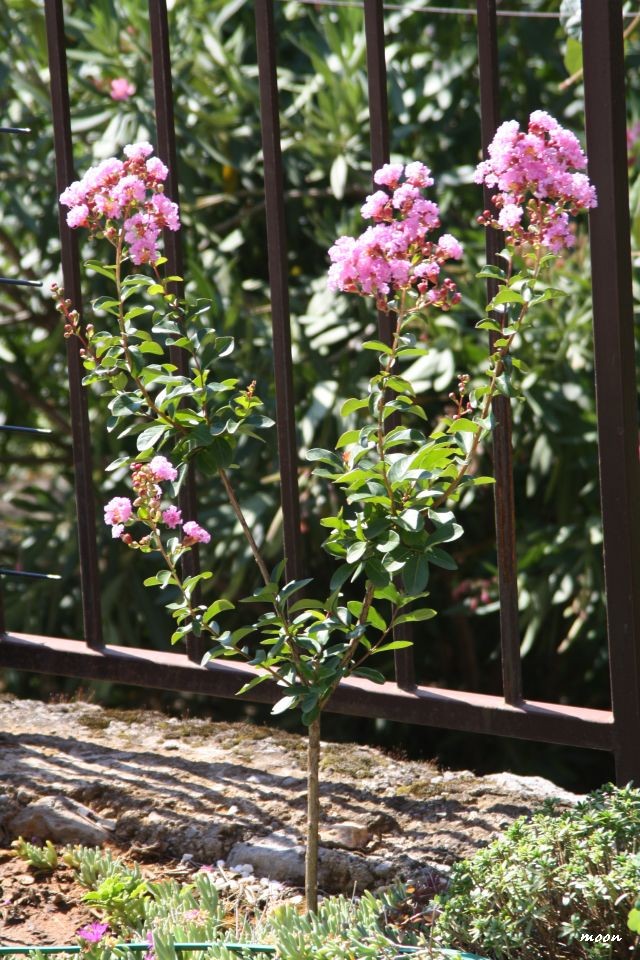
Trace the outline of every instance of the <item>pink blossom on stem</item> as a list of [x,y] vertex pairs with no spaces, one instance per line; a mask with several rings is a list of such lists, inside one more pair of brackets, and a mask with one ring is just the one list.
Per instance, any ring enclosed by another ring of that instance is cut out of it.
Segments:
[[580,172],[586,165],[586,157],[575,135],[561,126],[554,118],[544,111],[534,111],[530,117],[527,130],[522,132],[516,120],[507,121],[499,127],[488,149],[488,158],[477,166],[475,181],[497,190],[492,199],[495,212],[487,210],[479,220],[483,224],[507,231],[506,243],[531,245],[557,252],[574,242],[569,225],[569,217],[597,205],[596,191],[586,175]]
[[459,241],[450,234],[443,234],[438,241],[438,247],[446,257],[456,260],[461,260],[463,256],[463,246]]
[[146,171],[151,179],[161,182],[165,182],[169,172],[165,164],[157,157],[150,157],[146,162]]
[[393,216],[391,209],[391,200],[388,194],[383,191],[376,191],[374,194],[367,196],[366,201],[361,208],[361,214],[364,219],[385,220],[391,220]]
[[122,101],[126,100],[134,94],[136,90],[136,87],[124,77],[119,77],[111,80],[110,87],[110,95],[113,100],[118,101]]
[[134,161],[143,161],[153,153],[153,147],[148,141],[143,141],[135,144],[129,144],[124,147],[123,152],[128,159]]
[[168,459],[161,455],[156,455],[149,463],[149,470],[154,480],[158,482],[165,481],[172,481],[176,479],[178,475],[178,471],[173,466]]
[[80,203],[69,210],[66,219],[68,226],[72,228],[85,227],[89,225],[89,209],[87,205],[83,203]]
[[133,509],[131,501],[127,498],[119,497],[115,497],[104,506],[104,515],[105,523],[109,525],[124,524],[131,518]]
[[198,542],[206,544],[210,542],[211,538],[210,534],[195,521],[189,521],[183,524],[183,530],[186,544]]
[[124,242],[123,251],[135,264],[154,263],[159,257],[159,242],[161,232],[166,229],[176,231],[180,228],[179,207],[164,194],[164,182],[168,175],[168,168],[159,158],[151,156],[154,151],[150,143],[128,144],[124,149],[125,159],[109,158],[88,170],[82,179],[71,184],[60,196],[60,202],[69,209],[67,221],[71,227],[87,227],[94,233],[102,232],[115,246],[121,238]]
[[396,164],[388,163],[374,173],[374,182],[381,186],[387,186],[394,190],[404,172],[403,164],[394,163]]
[[430,239],[429,233],[440,226],[438,205],[422,196],[422,187],[432,184],[429,168],[417,161],[404,167],[399,164],[387,164],[374,175],[375,181],[393,190],[392,196],[380,190],[368,197],[362,208],[363,217],[376,221],[358,237],[341,236],[329,251],[331,262],[328,279],[329,287],[374,298],[379,309],[388,310],[390,301],[397,291],[415,289],[421,306],[433,304],[446,311],[456,300],[454,282],[441,283],[434,297],[426,295],[439,276],[441,265],[448,259],[459,259],[462,255],[462,245],[449,234],[443,235],[438,242]]
[[415,161],[405,166],[405,177],[408,183],[418,187],[425,188],[433,185],[434,181],[431,175],[429,168],[419,161]]
[[165,525],[171,529],[174,529],[182,523],[182,515],[181,510],[172,505],[162,512],[162,520]]

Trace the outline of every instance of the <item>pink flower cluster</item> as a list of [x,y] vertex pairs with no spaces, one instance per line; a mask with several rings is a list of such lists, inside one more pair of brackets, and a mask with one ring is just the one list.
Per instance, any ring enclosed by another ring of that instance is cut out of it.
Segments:
[[[183,528],[183,546],[190,546],[197,542],[210,543],[211,535],[194,520],[183,523],[181,510],[173,505],[161,509],[162,490],[159,483],[177,480],[178,472],[167,458],[157,454],[149,463],[135,463],[131,466],[132,484],[136,497],[133,502],[129,498],[115,497],[104,507],[105,524],[112,526],[112,538],[122,538],[129,545],[136,545],[130,535],[124,532],[125,525],[132,520],[139,519],[134,514],[134,509],[143,508],[144,514],[142,518],[152,526],[163,524],[169,529]],[[143,542],[149,543],[148,539],[143,538]]]
[[452,280],[440,278],[441,267],[445,260],[462,258],[462,245],[448,233],[436,241],[428,239],[428,234],[440,226],[438,205],[423,196],[423,189],[434,184],[429,169],[419,161],[405,165],[399,164],[386,164],[374,174],[375,183],[384,188],[368,196],[361,209],[362,217],[375,221],[359,237],[341,236],[329,251],[331,262],[328,281],[330,288],[374,297],[379,310],[389,310],[389,302],[398,290],[417,290],[420,306],[433,305],[445,311],[461,299]]
[[86,227],[95,233],[102,232],[114,244],[123,240],[133,264],[152,263],[159,259],[158,241],[162,229],[177,231],[180,227],[178,206],[164,195],[164,183],[169,171],[159,158],[152,156],[153,148],[149,143],[142,142],[124,147],[125,160],[110,158],[89,169],[81,180],[73,182],[60,196],[60,203],[68,208],[67,223],[71,228]]
[[578,172],[586,168],[586,158],[575,135],[561,126],[554,118],[544,111],[536,111],[531,114],[526,132],[521,131],[517,121],[507,121],[501,125],[488,149],[488,159],[478,164],[474,180],[498,191],[491,199],[499,215],[486,210],[478,221],[507,232],[507,242],[515,245],[530,244],[556,253],[575,242],[570,227],[570,216],[597,205],[596,192],[585,173]]

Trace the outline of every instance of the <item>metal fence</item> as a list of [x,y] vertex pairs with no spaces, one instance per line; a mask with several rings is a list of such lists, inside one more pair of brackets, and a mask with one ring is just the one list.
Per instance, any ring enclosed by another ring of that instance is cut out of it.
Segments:
[[[344,680],[328,706],[334,712],[609,751],[615,753],[618,781],[640,780],[640,484],[628,201],[622,0],[583,0],[584,75],[589,173],[598,190],[599,206],[590,215],[596,384],[612,710],[599,710],[524,700],[522,691],[509,407],[505,398],[497,398],[499,427],[494,436],[496,541],[498,552],[503,693],[502,697],[415,685],[412,649],[396,650],[396,679],[381,686],[362,680]],[[251,675],[251,667],[227,662],[199,666],[201,652],[193,639],[183,654],[102,645],[90,434],[77,340],[67,340],[84,628],[84,641],[8,633],[0,634],[0,665],[37,672],[231,697]],[[304,575],[300,536],[297,458],[287,274],[287,247],[280,135],[273,0],[255,0],[277,410],[277,426],[288,577]],[[58,193],[74,179],[63,9],[61,0],[45,0]],[[149,0],[158,154],[169,166],[168,194],[178,201],[169,32],[165,0]],[[386,90],[385,42],[382,0],[364,0],[363,11],[367,45],[372,169],[376,169],[389,159],[389,119]],[[482,143],[486,147],[500,121],[497,0],[476,0]],[[64,289],[75,305],[82,302],[77,241],[60,213]],[[169,232],[165,239],[168,273],[182,275],[180,236]],[[278,698],[275,689],[264,683],[248,697],[267,703]],[[185,514],[194,516],[195,492],[192,484],[182,493]],[[487,259],[495,258],[499,237],[487,231]],[[379,316],[380,338],[390,340],[389,317]]]

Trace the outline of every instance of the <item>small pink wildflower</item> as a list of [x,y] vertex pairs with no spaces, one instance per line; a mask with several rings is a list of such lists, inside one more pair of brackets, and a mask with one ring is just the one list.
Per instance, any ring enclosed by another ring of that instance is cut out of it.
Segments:
[[181,510],[172,505],[162,512],[162,521],[169,529],[174,529],[182,523],[182,515]]
[[211,538],[210,534],[195,521],[188,521],[183,526],[183,530],[186,541],[194,543],[198,542],[206,544],[210,542]]
[[122,101],[126,100],[134,94],[136,90],[136,87],[124,77],[119,77],[111,80],[110,87],[110,95],[113,100],[118,101]]
[[88,943],[99,943],[109,931],[109,925],[105,923],[94,922],[87,926],[76,931],[76,936]]
[[115,497],[104,506],[104,518],[106,524],[111,525],[124,524],[132,517],[133,507],[131,501],[127,498],[121,497]]
[[176,479],[178,475],[178,471],[173,466],[168,459],[161,455],[157,455],[149,462],[149,469],[155,481],[159,482],[164,481],[172,481]]

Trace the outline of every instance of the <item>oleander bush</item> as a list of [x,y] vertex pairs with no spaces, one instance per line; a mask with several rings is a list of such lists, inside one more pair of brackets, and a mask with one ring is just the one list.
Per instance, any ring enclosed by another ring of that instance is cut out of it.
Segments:
[[498,960],[616,960],[632,955],[639,938],[627,923],[640,887],[640,859],[637,842],[640,826],[640,790],[629,787],[621,789],[608,785],[562,814],[546,811],[535,815],[530,821],[518,820],[498,839],[472,859],[458,863],[453,869],[448,891],[440,897],[441,909],[435,932],[436,941],[462,949],[475,950]]

